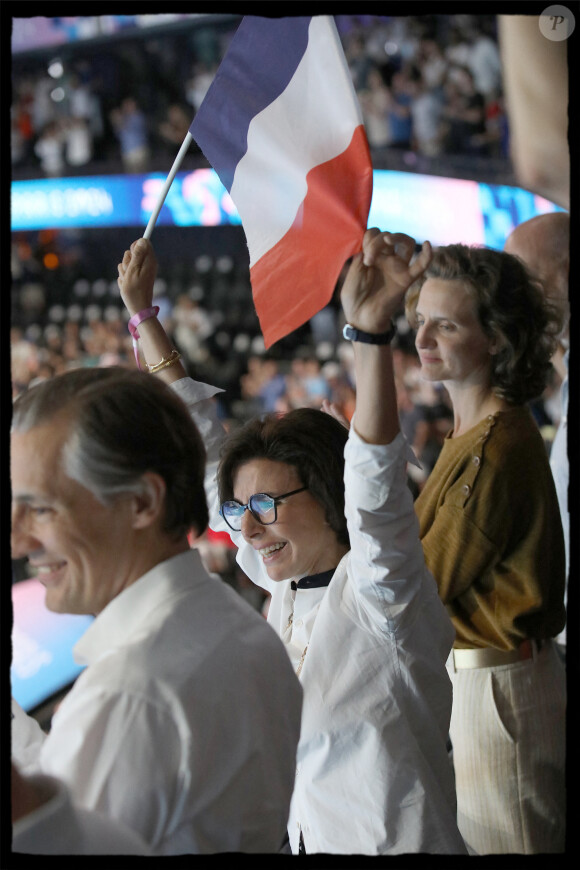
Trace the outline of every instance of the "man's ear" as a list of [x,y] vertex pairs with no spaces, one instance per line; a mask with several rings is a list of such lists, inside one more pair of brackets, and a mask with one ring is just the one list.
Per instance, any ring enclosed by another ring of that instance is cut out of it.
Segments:
[[142,490],[132,495],[133,529],[147,528],[155,524],[158,519],[164,515],[165,511],[166,482],[157,472],[145,472],[142,476]]

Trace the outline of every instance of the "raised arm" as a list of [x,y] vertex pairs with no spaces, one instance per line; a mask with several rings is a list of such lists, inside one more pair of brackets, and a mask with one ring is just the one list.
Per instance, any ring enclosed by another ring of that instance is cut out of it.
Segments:
[[[223,424],[219,418],[217,406],[213,399],[222,389],[190,379],[179,359],[172,358],[175,349],[162,324],[155,315],[138,323],[139,345],[143,356],[152,374],[166,382],[185,404],[202,437],[206,450],[206,493],[210,514],[210,524],[212,528],[220,528],[221,518],[218,513],[217,488],[215,477],[220,447],[225,435]],[[133,243],[118,266],[119,277],[118,282],[122,298],[131,316],[147,311],[153,307],[153,288],[157,270],[157,263],[152,245],[148,240],[140,239]],[[162,360],[168,360],[170,364],[157,367]]]
[[[118,266],[118,284],[122,299],[131,317],[153,308],[153,287],[157,272],[157,263],[153,248],[149,240],[142,238],[132,243],[130,250],[125,251],[122,261]],[[187,376],[186,371],[176,355],[175,349],[157,317],[153,316],[142,320],[137,325],[141,350],[148,367],[153,367],[153,372],[167,383],[172,383]],[[164,365],[162,361],[167,361],[170,365]],[[155,369],[160,363],[162,368]]]
[[[363,241],[363,252],[355,257],[349,269],[342,289],[341,300],[345,316],[348,323],[374,340],[386,335],[391,328],[393,315],[400,309],[406,290],[424,271],[431,259],[431,245],[424,241],[420,255],[411,263],[415,247],[415,240],[406,234],[382,232],[374,228],[366,231]],[[353,423],[356,432],[365,441],[372,444],[389,444],[399,432],[399,425],[391,348],[389,344],[378,344],[354,340],[354,351],[356,387],[356,408]]]

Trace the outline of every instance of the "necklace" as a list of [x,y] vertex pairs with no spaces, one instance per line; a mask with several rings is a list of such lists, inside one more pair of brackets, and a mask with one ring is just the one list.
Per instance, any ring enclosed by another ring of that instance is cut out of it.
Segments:
[[[335,568],[329,570],[305,577],[296,582],[294,579],[291,583],[292,590],[296,591],[299,589],[309,589],[328,586],[334,574]],[[308,648],[308,643],[303,651],[298,665],[296,671],[296,676],[300,675]],[[285,632],[293,625],[294,607],[292,607],[285,630]]]
[[308,648],[308,644],[307,644],[302,654],[300,661],[296,670],[296,675],[299,676],[301,672],[304,662],[306,654]]

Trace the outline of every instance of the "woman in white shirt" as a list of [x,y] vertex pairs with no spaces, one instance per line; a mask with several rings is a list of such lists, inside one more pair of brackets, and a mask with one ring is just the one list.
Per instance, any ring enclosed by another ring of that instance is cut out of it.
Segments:
[[462,853],[466,851],[456,825],[454,785],[446,745],[451,706],[451,690],[445,664],[455,634],[424,561],[406,471],[407,460],[415,461],[399,428],[390,342],[394,335],[392,316],[399,310],[407,287],[425,270],[432,253],[428,242],[413,263],[415,241],[406,235],[366,231],[362,251],[351,263],[342,291],[342,305],[349,326],[345,336],[353,341],[357,382],[356,410],[349,434],[332,416],[313,409],[302,409],[252,422],[224,442],[216,481],[220,445],[225,437],[206,387],[188,378],[151,306],[156,263],[149,241],[135,241],[119,266],[119,287],[137,330],[149,370],[160,374],[185,401],[203,436],[208,454],[207,487],[214,528],[227,529],[238,548],[238,562],[249,577],[271,593],[268,620],[283,640],[302,682],[304,698],[296,781],[288,828],[291,852],[353,854]]

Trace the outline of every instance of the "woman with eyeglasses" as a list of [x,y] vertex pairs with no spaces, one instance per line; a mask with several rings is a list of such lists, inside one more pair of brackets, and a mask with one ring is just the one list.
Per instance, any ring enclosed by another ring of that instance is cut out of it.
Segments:
[[408,235],[366,231],[361,254],[353,259],[342,289],[342,304],[346,318],[345,337],[353,341],[357,387],[356,408],[350,432],[324,410],[300,409],[251,421],[226,438],[210,397],[220,391],[189,379],[151,306],[156,263],[149,241],[136,241],[119,266],[119,286],[150,371],[165,379],[186,403],[203,436],[208,453],[207,488],[213,528],[227,529],[238,548],[238,562],[249,578],[272,593],[267,619],[284,643],[303,686],[303,717],[288,832],[291,852],[348,854],[467,853],[457,827],[454,782],[446,744],[451,708],[451,688],[445,665],[455,634],[424,561],[406,470],[407,461],[416,461],[399,428],[390,342],[394,335],[392,316],[400,309],[406,289],[424,270],[432,256],[428,241],[414,261],[415,242]]

